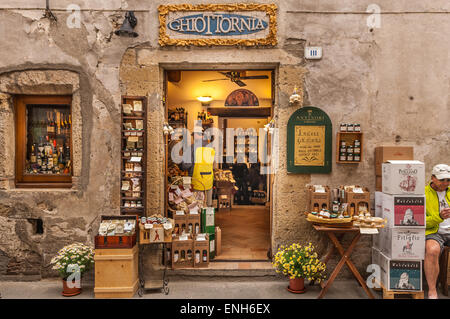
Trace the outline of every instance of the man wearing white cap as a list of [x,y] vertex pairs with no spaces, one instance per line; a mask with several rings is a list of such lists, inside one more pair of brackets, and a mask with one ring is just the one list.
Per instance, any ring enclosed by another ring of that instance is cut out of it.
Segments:
[[439,164],[433,167],[431,181],[425,188],[426,206],[426,250],[424,264],[425,273],[429,289],[428,295],[429,299],[437,299],[436,283],[439,272],[439,257],[443,249],[443,245],[450,246],[450,190],[449,186],[450,182],[450,167],[445,164]]

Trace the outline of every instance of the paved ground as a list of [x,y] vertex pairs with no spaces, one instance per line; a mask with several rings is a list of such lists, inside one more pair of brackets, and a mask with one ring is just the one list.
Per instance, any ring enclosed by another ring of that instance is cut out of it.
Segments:
[[[307,287],[307,292],[303,294],[292,294],[286,290],[287,281],[279,281],[275,280],[267,281],[216,281],[202,281],[198,282],[186,281],[173,281],[169,282],[170,291],[168,295],[158,292],[150,291],[141,298],[155,299],[268,299],[314,299],[318,296],[320,289],[318,285]],[[0,282],[0,291],[2,299],[27,299],[31,298],[46,299],[66,299],[67,297],[61,296],[62,284],[60,280],[51,279],[34,282]],[[342,280],[335,281],[325,297],[325,299],[367,299],[367,296],[355,280]],[[78,299],[76,298],[87,299],[94,298],[93,287],[93,283],[87,282],[82,283],[83,292],[79,295],[71,298]],[[375,298],[381,298],[381,292],[374,292]],[[441,294],[439,298],[450,299]],[[133,297],[138,299],[140,298],[137,294]]]

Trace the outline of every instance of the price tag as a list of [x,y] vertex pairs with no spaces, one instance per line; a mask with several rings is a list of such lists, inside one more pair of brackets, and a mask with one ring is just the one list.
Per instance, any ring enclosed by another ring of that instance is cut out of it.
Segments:
[[152,229],[153,228],[153,224],[145,224],[144,227],[146,229]]
[[353,193],[364,193],[363,189],[359,187],[355,187],[353,190]]
[[360,227],[360,233],[363,234],[377,234],[379,233],[377,228],[370,228],[364,227]]
[[184,211],[176,211],[176,215],[184,215]]
[[167,230],[172,229],[172,224],[170,223],[166,223],[164,224],[163,225],[164,229]]
[[130,162],[141,162],[141,157],[131,157]]
[[198,207],[194,207],[196,208],[190,210],[190,214],[193,214],[196,215],[194,214],[198,215]]
[[136,136],[131,136],[127,138],[127,141],[130,142],[138,142],[139,140],[140,139]]

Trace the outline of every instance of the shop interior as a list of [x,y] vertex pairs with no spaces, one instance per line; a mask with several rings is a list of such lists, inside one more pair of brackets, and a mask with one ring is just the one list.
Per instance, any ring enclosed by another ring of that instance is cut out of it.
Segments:
[[[167,122],[174,129],[181,127],[193,132],[195,123],[200,120],[204,130],[214,127],[224,132],[223,143],[223,163],[214,163],[214,184],[212,198],[212,206],[216,208],[215,223],[221,230],[221,252],[215,259],[219,261],[246,260],[250,261],[267,260],[270,247],[270,175],[261,173],[261,167],[265,165],[257,155],[260,130],[271,121],[273,101],[273,70],[202,70],[174,71],[166,71]],[[175,164],[167,155],[168,184],[172,174],[188,175],[186,171],[181,171],[181,165]],[[227,143],[226,128],[235,128],[234,142]],[[175,142],[168,134],[168,155]],[[255,130],[253,136],[244,136],[250,127]],[[231,152],[226,148],[232,144],[234,158],[227,157]]]

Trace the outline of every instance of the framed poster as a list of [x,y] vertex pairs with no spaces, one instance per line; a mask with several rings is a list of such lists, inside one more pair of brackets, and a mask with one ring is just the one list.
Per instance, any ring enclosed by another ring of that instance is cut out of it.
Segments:
[[331,173],[331,166],[332,126],[331,122],[327,114],[318,108],[310,106],[308,107],[303,107],[293,113],[288,122],[287,131],[287,170],[291,173]]

